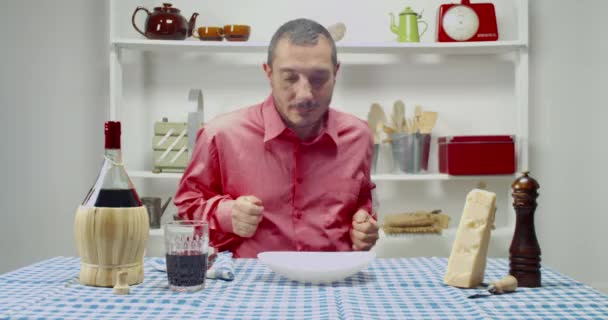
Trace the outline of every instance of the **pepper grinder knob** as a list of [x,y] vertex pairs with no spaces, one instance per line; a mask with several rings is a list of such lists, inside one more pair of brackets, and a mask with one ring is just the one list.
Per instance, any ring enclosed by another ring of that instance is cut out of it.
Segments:
[[536,236],[534,222],[534,215],[537,205],[536,201],[538,194],[539,184],[535,179],[529,176],[529,172],[527,170],[517,179],[513,182],[512,187],[513,204],[516,214],[516,225],[511,245],[509,250],[510,254],[510,269],[509,274],[515,277],[520,287],[541,287],[540,260],[541,250]]

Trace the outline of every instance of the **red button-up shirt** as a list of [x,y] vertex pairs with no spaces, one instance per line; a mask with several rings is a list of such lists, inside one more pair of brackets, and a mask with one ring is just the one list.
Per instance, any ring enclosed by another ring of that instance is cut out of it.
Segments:
[[[207,220],[209,224],[210,245],[221,251],[230,249],[236,257],[255,258],[260,251],[352,251],[350,235],[353,214],[360,208],[372,213],[371,191],[375,186],[370,179],[370,165],[373,142],[371,133],[365,122],[353,116],[330,108],[327,115],[325,128],[316,138],[308,142],[302,142],[293,131],[286,126],[275,108],[272,95],[262,103],[220,116],[199,131],[192,159],[182,178],[174,201],[182,218]],[[231,208],[236,198],[252,194],[263,201],[263,217],[254,235],[249,238],[241,238],[232,232]]]

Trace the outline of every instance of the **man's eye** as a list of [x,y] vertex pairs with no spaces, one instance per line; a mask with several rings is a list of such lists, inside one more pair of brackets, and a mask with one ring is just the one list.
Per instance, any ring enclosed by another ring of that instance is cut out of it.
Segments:
[[287,82],[288,82],[292,83],[297,82],[298,78],[297,76],[288,76],[283,79]]
[[312,78],[311,80],[311,84],[314,86],[320,86],[324,84],[327,80],[327,78],[323,77],[319,78]]

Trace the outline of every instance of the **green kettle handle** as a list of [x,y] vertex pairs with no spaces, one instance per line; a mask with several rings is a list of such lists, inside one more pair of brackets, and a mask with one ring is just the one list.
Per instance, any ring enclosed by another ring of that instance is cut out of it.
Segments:
[[428,24],[424,21],[423,20],[419,20],[418,23],[420,23],[424,24],[424,28],[422,32],[420,33],[420,37],[422,37],[422,35],[426,32],[428,28]]

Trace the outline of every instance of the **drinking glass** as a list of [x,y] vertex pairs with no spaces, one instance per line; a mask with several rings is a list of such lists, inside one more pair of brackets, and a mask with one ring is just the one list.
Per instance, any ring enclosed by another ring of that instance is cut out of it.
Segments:
[[163,225],[164,233],[167,273],[170,290],[182,292],[191,292],[200,290],[204,288],[207,267],[208,247],[208,227],[207,223],[203,221],[187,220],[171,221]]

